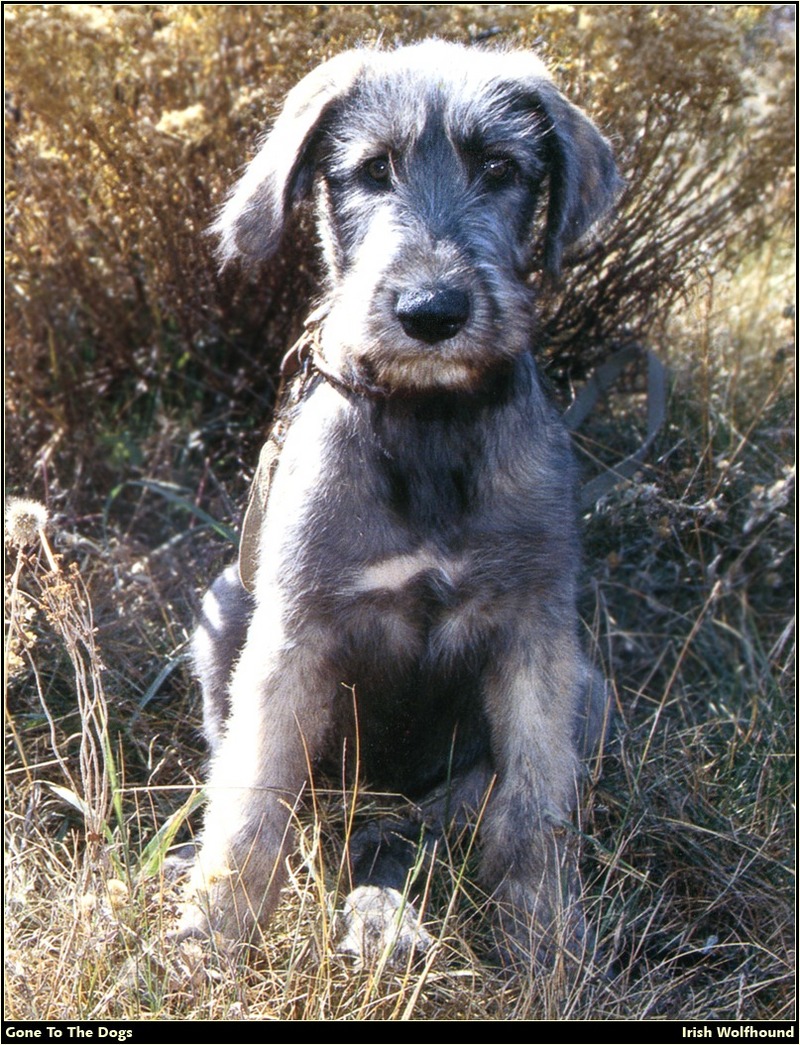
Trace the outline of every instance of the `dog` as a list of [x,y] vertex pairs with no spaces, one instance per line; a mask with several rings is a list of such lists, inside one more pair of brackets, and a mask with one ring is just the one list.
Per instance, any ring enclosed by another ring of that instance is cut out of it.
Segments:
[[479,813],[480,883],[492,897],[498,952],[509,964],[532,968],[559,949],[576,952],[587,942],[576,896],[576,859],[569,826],[580,786],[581,759],[596,748],[607,717],[606,687],[581,648],[575,604],[579,560],[575,470],[568,434],[542,390],[533,356],[536,343],[535,267],[557,277],[565,254],[611,206],[621,185],[610,146],[594,125],[557,90],[542,62],[529,52],[484,50],[431,39],[405,48],[349,50],[315,68],[289,93],[273,128],[227,201],[214,227],[222,261],[267,259],[278,250],[290,211],[313,196],[326,274],[320,300],[298,354],[300,365],[261,460],[244,526],[239,567],[228,568],[207,593],[193,644],[211,759],[204,830],[180,934],[220,933],[231,940],[251,940],[276,907],[292,843],[294,811],[312,773],[326,769],[410,800],[409,818],[368,823],[349,840],[351,891],[345,903],[342,949],[365,959],[381,947],[424,950],[431,941],[406,890],[417,850]]

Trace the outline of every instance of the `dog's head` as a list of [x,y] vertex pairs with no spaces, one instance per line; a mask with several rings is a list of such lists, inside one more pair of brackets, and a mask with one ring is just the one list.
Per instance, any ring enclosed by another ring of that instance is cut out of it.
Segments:
[[527,280],[539,248],[546,272],[558,274],[564,254],[610,206],[620,186],[610,147],[594,125],[557,90],[542,63],[528,51],[491,52],[434,40],[392,51],[362,49],[345,52],[312,71],[289,94],[270,134],[233,192],[215,224],[221,258],[267,259],[279,246],[288,212],[317,188],[319,227],[328,267],[328,315],[321,334],[326,363],[347,384],[393,391],[473,387],[496,362],[518,354],[530,346],[532,311]]

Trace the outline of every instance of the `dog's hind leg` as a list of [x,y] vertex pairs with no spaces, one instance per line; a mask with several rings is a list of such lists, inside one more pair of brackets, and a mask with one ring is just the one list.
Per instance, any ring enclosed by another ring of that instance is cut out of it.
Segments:
[[243,649],[255,605],[252,596],[242,587],[237,565],[227,568],[214,582],[203,598],[198,625],[192,638],[191,651],[195,673],[201,685],[203,697],[204,732],[212,754],[218,749],[230,708],[229,689],[235,665]]

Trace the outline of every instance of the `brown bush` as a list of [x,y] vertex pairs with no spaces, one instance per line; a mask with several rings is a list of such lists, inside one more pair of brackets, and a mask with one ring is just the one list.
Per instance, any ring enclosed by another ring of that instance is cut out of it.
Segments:
[[706,266],[733,265],[788,218],[793,147],[791,60],[768,29],[769,9],[734,5],[7,5],[7,370],[14,472],[54,433],[65,430],[85,446],[126,426],[135,445],[157,410],[236,401],[249,420],[266,414],[271,393],[269,375],[302,319],[313,283],[314,247],[301,224],[290,238],[290,250],[242,287],[238,277],[219,279],[204,228],[287,87],[317,61],[359,40],[407,40],[434,33],[462,40],[487,36],[543,50],[569,94],[586,106],[614,140],[628,184],[617,219],[575,257],[563,292],[544,301],[543,348],[556,377],[585,370],[620,340],[646,336]]

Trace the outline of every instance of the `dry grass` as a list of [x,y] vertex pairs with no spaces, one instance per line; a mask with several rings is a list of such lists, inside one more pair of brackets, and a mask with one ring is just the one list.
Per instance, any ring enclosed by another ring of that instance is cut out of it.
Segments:
[[[6,589],[6,1017],[12,1019],[639,1019],[788,1018],[793,1014],[794,364],[793,262],[776,213],[792,196],[772,194],[706,262],[692,250],[676,284],[661,288],[636,328],[669,364],[673,384],[667,424],[636,480],[613,490],[586,516],[586,620],[617,699],[617,732],[589,781],[582,814],[584,902],[598,948],[584,975],[570,983],[558,972],[530,983],[504,980],[486,959],[485,925],[468,840],[439,853],[426,915],[438,943],[424,962],[398,971],[381,962],[360,973],[335,954],[335,911],[350,797],[320,791],[303,812],[294,869],[275,923],[257,955],[198,958],[167,940],[177,891],[161,861],[170,845],[191,840],[203,767],[199,701],[181,660],[198,592],[233,551],[229,536],[268,413],[270,385],[261,360],[284,350],[313,274],[288,267],[239,289],[217,281],[200,231],[272,95],[258,87],[269,68],[275,93],[318,54],[323,8],[295,8],[292,23],[270,24],[272,5],[148,5],[111,11],[53,6],[50,23],[31,5],[18,5],[10,41],[38,40],[42,48],[10,55],[12,130],[10,145],[9,485],[48,504],[50,522],[23,504],[23,530],[9,550]],[[589,18],[597,81],[564,59],[563,70],[610,118],[618,107],[620,147],[634,160],[638,101],[626,110],[619,75],[601,80],[615,40],[635,41],[659,12],[641,4],[625,30],[622,5],[605,5],[602,15],[553,5],[393,5],[390,30],[411,37],[433,30],[465,35],[506,19],[524,43],[552,24],[551,52],[573,55]],[[679,75],[657,43],[705,26],[718,45],[705,99],[732,98],[741,67],[729,66],[738,25],[754,49],[764,48],[752,7],[689,5],[678,28],[670,8],[645,51],[658,76]],[[640,438],[644,409],[636,375],[589,420],[578,441],[591,457],[617,460]],[[590,267],[566,296],[586,309],[552,357],[582,367],[582,341],[597,317]],[[216,145],[189,123],[146,133],[141,128],[202,102],[210,125],[227,127]],[[342,5],[341,23],[325,37],[335,51],[362,33],[369,5]],[[661,155],[649,174],[651,208],[674,206]],[[85,67],[41,60],[54,40],[63,53],[87,55]],[[590,358],[610,352],[618,330],[591,345]],[[112,127],[114,148],[98,153]]]

